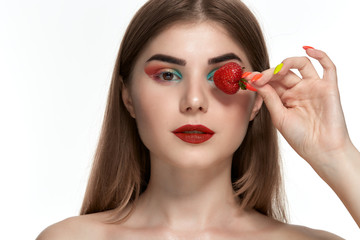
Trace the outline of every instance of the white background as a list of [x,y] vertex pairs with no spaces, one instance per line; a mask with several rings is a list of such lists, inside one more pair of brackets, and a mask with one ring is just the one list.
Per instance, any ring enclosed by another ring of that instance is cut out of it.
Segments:
[[[0,239],[33,239],[47,226],[70,216],[77,215],[80,208],[101,124],[112,71],[117,51],[126,26],[136,11],[145,1],[89,1],[0,0],[0,190]],[[358,125],[360,118],[358,105],[360,98],[357,89],[360,85],[359,67],[360,41],[358,26],[360,22],[359,3],[355,0],[328,1],[305,0],[299,1],[277,0],[245,0],[258,18],[265,32],[271,58],[271,65],[275,66],[287,57],[305,55],[302,45],[310,45],[326,51],[337,65],[342,102],[350,134],[355,145],[360,149],[360,134]],[[286,186],[292,223],[329,231],[348,239],[360,239],[359,229],[335,194],[316,174],[286,143],[282,141],[282,152],[284,163]],[[316,62],[316,67],[321,70]]]

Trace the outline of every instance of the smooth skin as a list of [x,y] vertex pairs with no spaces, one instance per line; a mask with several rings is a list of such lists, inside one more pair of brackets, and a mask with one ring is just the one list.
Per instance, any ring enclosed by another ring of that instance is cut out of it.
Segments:
[[[352,145],[347,133],[338,95],[335,70],[324,71],[333,79],[319,79],[310,62],[305,58],[290,58],[284,61],[284,67],[277,75],[273,75],[274,68],[263,72],[263,77],[253,84],[258,90],[259,95],[249,91],[242,91],[230,96],[217,89],[207,77],[210,72],[232,60],[222,62],[215,65],[208,64],[208,59],[231,52],[239,56],[246,71],[252,71],[244,51],[225,31],[222,27],[211,21],[193,24],[177,24],[166,30],[153,39],[141,54],[135,66],[133,84],[123,91],[123,100],[128,110],[137,122],[141,138],[150,151],[151,161],[151,177],[148,188],[140,197],[135,210],[128,220],[121,224],[105,224],[111,211],[70,218],[49,227],[40,234],[37,240],[58,239],[278,239],[342,239],[330,233],[278,222],[251,209],[240,209],[237,200],[233,195],[231,180],[231,161],[233,152],[242,141],[248,122],[254,118],[264,100],[270,110],[274,123],[295,150],[309,162],[320,175],[337,192],[357,222],[359,206],[354,203],[360,199],[350,182],[360,181],[355,173],[359,171],[359,153]],[[197,146],[182,141],[170,132],[176,128],[188,123],[205,125],[214,131],[215,135],[208,141]],[[144,71],[150,64],[161,64],[166,69],[181,71],[181,81],[166,82],[155,80]],[[186,65],[182,66],[160,62],[147,61],[152,55],[160,53],[180,58],[186,61]],[[311,95],[308,88],[301,88],[301,84],[306,81],[314,85]],[[304,74],[302,79],[291,73],[290,68],[298,69]],[[319,62],[332,63],[324,54]],[[293,129],[294,125],[303,127],[301,134]],[[309,55],[318,56],[321,52],[308,50]],[[331,91],[323,91],[330,81]],[[326,70],[333,66],[323,65]],[[227,119],[228,123],[224,126],[223,119]],[[327,141],[331,136],[335,141]]]

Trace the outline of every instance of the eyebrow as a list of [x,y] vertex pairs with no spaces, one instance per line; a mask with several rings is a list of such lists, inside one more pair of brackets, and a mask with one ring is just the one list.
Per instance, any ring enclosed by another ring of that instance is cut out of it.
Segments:
[[156,54],[154,55],[145,62],[148,62],[154,60],[156,60],[170,63],[179,65],[184,66],[186,65],[186,61],[182,59],[176,58],[168,55],[160,54]]
[[[168,55],[160,54],[155,54],[146,61],[147,62],[155,60],[166,62],[179,65],[181,66],[185,66],[186,65],[186,61],[185,60],[174,57]],[[225,54],[212,58],[209,59],[208,62],[209,65],[218,63],[230,60],[237,60],[241,62],[243,61],[235,54],[233,53],[228,53],[226,54]]]
[[209,65],[219,63],[224,61],[233,60],[237,60],[241,62],[242,64],[242,61],[236,54],[232,53],[229,53],[216,57],[209,59],[208,62]]

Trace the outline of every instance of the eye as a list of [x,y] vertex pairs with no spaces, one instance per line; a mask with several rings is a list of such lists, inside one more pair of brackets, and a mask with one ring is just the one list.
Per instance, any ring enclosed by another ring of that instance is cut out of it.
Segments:
[[159,80],[166,81],[177,81],[181,80],[182,76],[178,71],[174,70],[165,70],[167,71],[163,71],[156,74],[154,74],[154,77]]
[[209,81],[213,81],[213,79],[214,73],[220,68],[217,68],[213,70],[208,74],[207,79]]

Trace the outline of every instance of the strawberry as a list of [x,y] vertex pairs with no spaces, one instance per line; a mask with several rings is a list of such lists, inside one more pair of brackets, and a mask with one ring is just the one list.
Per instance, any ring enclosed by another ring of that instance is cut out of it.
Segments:
[[215,72],[213,78],[215,84],[219,89],[228,94],[235,94],[239,89],[240,88],[244,90],[248,89],[247,88],[246,85],[247,81],[241,78],[243,73],[243,68],[239,65],[237,63],[231,62],[224,65]]

